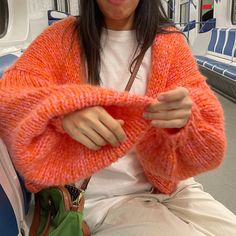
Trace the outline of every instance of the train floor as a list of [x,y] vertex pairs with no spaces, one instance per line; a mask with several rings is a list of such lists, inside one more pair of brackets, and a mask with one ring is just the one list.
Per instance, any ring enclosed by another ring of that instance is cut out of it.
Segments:
[[236,214],[236,203],[235,199],[236,193],[236,103],[232,102],[226,98],[216,93],[216,94],[220,101],[223,107],[225,116],[225,127],[227,139],[227,150],[225,158],[221,166],[217,169],[201,175],[196,178],[196,179],[203,184],[205,190],[211,194],[218,200],[221,202],[232,211]]

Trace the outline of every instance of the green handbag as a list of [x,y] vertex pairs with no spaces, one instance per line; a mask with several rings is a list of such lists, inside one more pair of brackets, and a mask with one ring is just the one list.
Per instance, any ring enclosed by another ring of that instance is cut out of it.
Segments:
[[43,190],[36,194],[35,195],[35,210],[32,224],[30,230],[30,236],[89,236],[90,232],[88,227],[85,221],[83,221],[84,196],[83,194],[84,192],[79,190],[73,186],[59,186],[57,187],[51,187]]

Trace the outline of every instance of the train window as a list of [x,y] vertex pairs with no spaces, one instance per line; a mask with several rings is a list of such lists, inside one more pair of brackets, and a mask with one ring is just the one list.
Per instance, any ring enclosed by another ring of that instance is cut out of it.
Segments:
[[187,24],[189,15],[188,6],[188,2],[181,4],[180,7],[180,25],[184,25]]
[[232,19],[231,17],[232,21],[232,25],[233,23],[235,26],[236,22],[236,0],[233,0],[232,3]]
[[0,0],[0,38],[4,37],[7,31],[9,18],[8,5],[8,4],[7,0]]
[[66,13],[70,13],[70,1],[66,0],[61,0],[57,1],[59,0],[54,0],[54,9],[58,11],[61,11]]
[[54,5],[53,9],[59,11],[60,11],[76,16],[80,13],[78,11],[79,7],[78,3],[79,1],[77,0],[53,0],[53,5]]
[[[214,8],[214,0],[201,0],[200,17],[200,22],[205,22],[213,18]],[[200,28],[201,30],[202,23],[200,24]]]

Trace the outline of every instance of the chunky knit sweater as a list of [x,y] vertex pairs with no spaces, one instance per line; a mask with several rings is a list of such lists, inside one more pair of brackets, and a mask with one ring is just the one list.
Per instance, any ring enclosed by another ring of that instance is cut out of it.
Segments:
[[[152,51],[152,67],[146,92],[146,96],[131,95],[126,92],[119,92],[97,86],[86,85],[83,67],[80,56],[80,51],[75,24],[75,18],[70,17],[49,27],[38,37],[18,60],[4,75],[0,82],[0,134],[7,146],[16,168],[23,177],[29,190],[35,193],[46,186],[59,185],[74,182],[89,176],[99,170],[108,166],[119,158],[123,157],[129,150],[135,146],[138,160],[141,164],[148,179],[158,190],[164,193],[170,193],[174,191],[179,181],[217,167],[222,161],[225,150],[225,139],[222,108],[213,93],[206,84],[205,79],[199,72],[194,59],[183,36],[178,33],[158,34],[153,44]],[[65,114],[87,107],[96,105],[103,106],[115,119],[123,119],[125,123],[123,127],[127,135],[127,139],[116,148],[109,145],[103,147],[98,151],[92,151],[73,139],[62,130],[61,119]],[[148,105],[155,102],[159,93],[173,89],[179,86],[185,87],[189,90],[193,103],[192,114],[186,126],[180,130],[155,128],[143,118],[143,112]]]

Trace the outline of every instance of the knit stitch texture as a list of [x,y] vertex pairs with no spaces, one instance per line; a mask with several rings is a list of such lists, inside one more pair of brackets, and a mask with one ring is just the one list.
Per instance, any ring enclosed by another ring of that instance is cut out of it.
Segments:
[[[223,112],[219,102],[207,85],[204,78],[200,73],[184,37],[180,33],[158,34],[152,46],[152,66],[146,96],[138,96],[86,84],[80,54],[80,49],[75,28],[75,17],[70,17],[47,28],[30,46],[18,60],[4,75],[0,82],[0,134],[7,146],[16,168],[24,178],[29,191],[36,192],[47,186],[60,185],[77,181],[93,174],[97,171],[106,167],[123,156],[135,145],[138,158],[149,181],[163,193],[170,193],[174,191],[179,181],[217,167],[223,159],[225,150],[225,140],[223,116]],[[127,135],[127,139],[119,147],[105,146],[98,151],[92,151],[70,137],[64,132],[61,126],[61,116],[86,107],[97,105],[102,106],[116,119],[123,119],[125,123],[123,127]],[[179,86],[186,87],[189,91],[194,104],[193,105],[191,118],[185,127],[179,130],[165,129],[151,127],[150,122],[143,119],[143,112],[148,105],[155,102],[159,93],[170,90]]]

